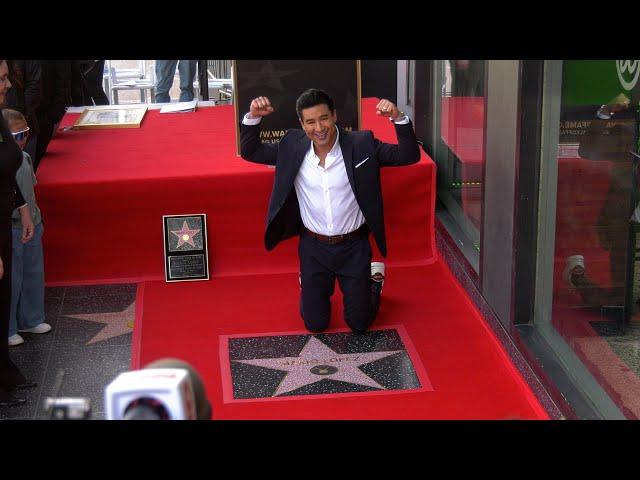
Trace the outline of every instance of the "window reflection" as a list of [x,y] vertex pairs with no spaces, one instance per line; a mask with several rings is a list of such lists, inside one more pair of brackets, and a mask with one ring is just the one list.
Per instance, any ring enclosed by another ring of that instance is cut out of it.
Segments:
[[447,60],[446,63],[445,81],[446,92],[445,96],[466,97],[484,97],[484,61],[470,60]]
[[438,192],[439,198],[472,244],[477,254],[480,249],[480,238],[482,211],[482,183],[484,159],[484,113],[485,103],[484,92],[485,60],[446,60],[440,63],[442,70],[440,133],[441,137],[436,154],[438,166]]
[[616,404],[630,418],[640,418],[640,324],[635,321],[637,314],[637,298],[633,298],[634,246],[630,241],[640,216],[634,215],[636,183],[635,179],[636,163],[633,153],[635,149],[636,112],[631,103],[631,93],[625,90],[618,80],[615,61],[565,61],[564,65],[558,172],[555,263],[554,274],[553,324]]

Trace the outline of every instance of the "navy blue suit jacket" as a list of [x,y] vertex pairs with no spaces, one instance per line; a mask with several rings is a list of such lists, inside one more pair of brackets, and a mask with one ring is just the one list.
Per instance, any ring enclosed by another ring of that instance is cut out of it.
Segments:
[[[382,255],[386,257],[386,243],[380,173],[380,167],[409,165],[418,162],[420,158],[419,148],[411,122],[406,125],[394,124],[398,140],[398,145],[384,143],[376,139],[370,131],[349,132],[339,129],[339,141],[343,156],[348,179],[358,204],[370,229]],[[262,144],[260,138],[260,124],[253,126],[240,124],[241,155],[243,159],[257,163],[276,166],[275,177],[267,217],[267,226],[264,239],[266,249],[271,251],[280,241],[299,234],[303,226],[297,197],[294,186],[294,182],[306,154],[311,145],[311,141],[302,129],[290,129],[278,144]]]

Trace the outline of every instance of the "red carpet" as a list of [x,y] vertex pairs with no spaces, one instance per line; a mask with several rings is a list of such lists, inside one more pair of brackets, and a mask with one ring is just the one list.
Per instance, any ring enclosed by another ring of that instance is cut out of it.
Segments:
[[[202,374],[216,419],[378,419],[465,419],[548,418],[500,345],[444,265],[437,261],[434,238],[435,166],[425,154],[416,166],[384,169],[382,177],[389,252],[383,304],[375,327],[402,325],[417,352],[433,390],[403,393],[224,404],[219,349],[220,336],[300,331],[297,240],[291,239],[268,253],[263,248],[264,223],[274,170],[245,162],[236,156],[232,107],[214,107],[183,115],[163,115],[149,110],[141,129],[64,132],[54,139],[40,169],[38,193],[47,227],[45,242],[47,283],[54,284],[142,281],[137,303],[131,367],[137,368],[160,357],[178,357],[192,364]],[[162,214],[207,213],[211,281],[166,284],[163,280]],[[396,141],[390,122],[372,115],[376,99],[364,99],[363,104],[363,126],[384,141]],[[344,329],[340,291],[335,289],[332,329]],[[66,115],[64,123],[71,124],[77,115]]]
[[[299,287],[296,274],[284,274],[229,277],[203,282],[172,284],[151,281],[145,285],[141,328],[137,323],[133,350],[141,352],[132,360],[136,368],[162,357],[176,357],[188,361],[202,374],[216,419],[530,419],[547,417],[497,341],[442,263],[438,262],[429,266],[397,267],[388,270],[380,313],[374,327],[402,324],[419,355],[433,388],[430,392],[379,395],[341,396],[319,399],[300,399],[225,404],[223,400],[221,363],[219,359],[219,336],[251,333],[284,332],[302,330],[298,311]],[[342,296],[337,288],[332,301],[332,330],[346,327],[342,318]]]

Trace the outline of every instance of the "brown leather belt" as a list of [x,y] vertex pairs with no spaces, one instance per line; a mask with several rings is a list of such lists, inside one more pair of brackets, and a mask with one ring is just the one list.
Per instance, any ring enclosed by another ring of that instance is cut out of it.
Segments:
[[332,244],[338,244],[355,237],[364,236],[368,234],[369,230],[366,223],[360,227],[356,230],[345,234],[332,236],[327,236],[316,233],[310,230],[303,226],[303,233],[309,236],[325,243]]

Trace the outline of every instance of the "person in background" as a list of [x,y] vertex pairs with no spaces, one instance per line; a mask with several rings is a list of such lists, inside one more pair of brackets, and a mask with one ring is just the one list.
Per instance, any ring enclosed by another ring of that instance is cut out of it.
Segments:
[[22,226],[22,219],[18,209],[14,210],[12,218],[13,224],[12,285],[11,310],[8,337],[8,346],[15,346],[24,343],[24,339],[18,332],[41,334],[49,332],[52,328],[45,320],[44,299],[44,263],[42,243],[43,226],[41,219],[41,214],[36,201],[34,187],[36,180],[30,156],[23,150],[27,142],[29,130],[25,117],[19,111],[4,109],[2,115],[7,124],[16,142],[23,151],[22,163],[16,174],[16,182],[28,205],[34,226],[34,235],[27,243],[21,243]]
[[8,60],[9,76],[12,86],[7,93],[5,107],[11,109],[16,110],[24,114],[29,125],[30,129],[28,142],[24,150],[34,159],[36,152],[37,139],[39,132],[39,125],[37,120],[36,111],[40,104],[42,96],[42,91],[41,66],[39,61],[35,60]]
[[629,214],[634,185],[637,181],[634,171],[635,129],[635,120],[630,109],[629,99],[622,95],[599,107],[580,141],[578,153],[582,159],[610,162],[609,185],[606,197],[594,226],[597,232],[600,246],[609,252],[610,282],[606,285],[599,285],[589,274],[589,258],[585,259],[584,252],[577,252],[567,258],[563,276],[564,281],[581,296],[586,307],[621,306],[625,304],[625,292],[627,275],[629,230],[632,222],[640,221],[640,213],[637,207],[633,215]]
[[452,88],[451,95],[455,97],[484,97],[484,82],[485,70],[484,68],[485,62],[481,60],[449,60],[451,76]]
[[103,79],[105,60],[80,60],[73,62],[72,68],[72,105],[77,106],[109,105],[109,100],[103,89]]
[[60,60],[42,60],[41,64],[42,74],[42,99],[36,113],[40,129],[39,139],[36,146],[36,155],[34,161],[34,172],[38,167],[41,160],[45,154],[49,143],[55,132],[59,123],[64,115],[67,106],[71,105],[72,61]]
[[194,100],[194,93],[193,84],[195,77],[197,66],[197,60],[155,60],[156,84],[155,103],[168,103],[171,101],[169,93],[172,86],[177,64],[180,80],[180,92],[179,102],[188,102]]
[[[23,156],[20,148],[15,141],[2,115],[0,115],[0,338],[7,336],[9,325],[11,297],[12,249],[12,216],[14,205],[19,207],[19,211],[23,221],[22,242],[26,243],[33,237],[34,227],[30,217],[29,209],[16,183],[16,173],[21,164]],[[10,358],[8,348],[8,343],[0,340],[0,407],[8,407],[20,405],[26,403],[25,399],[14,396],[14,391],[36,387],[35,383],[29,382]],[[0,111],[5,103],[7,92],[11,86],[8,67],[6,60],[0,60]]]

